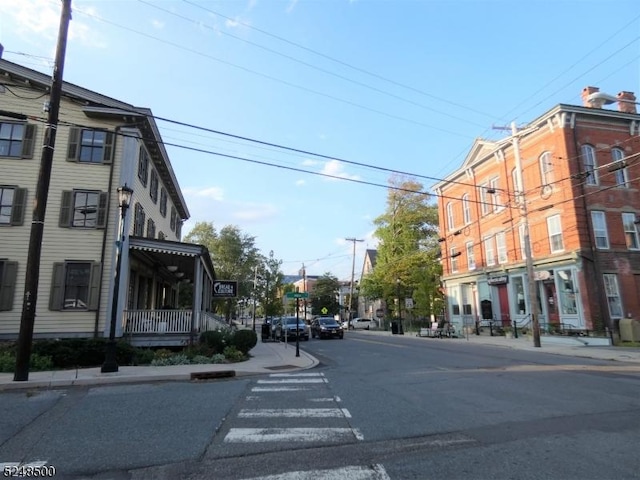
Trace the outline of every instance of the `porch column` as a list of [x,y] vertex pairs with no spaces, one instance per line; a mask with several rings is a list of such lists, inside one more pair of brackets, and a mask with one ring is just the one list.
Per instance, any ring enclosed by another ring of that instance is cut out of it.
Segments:
[[193,298],[191,328],[192,335],[200,325],[200,312],[202,308],[203,273],[203,268],[200,256],[196,256],[194,260]]

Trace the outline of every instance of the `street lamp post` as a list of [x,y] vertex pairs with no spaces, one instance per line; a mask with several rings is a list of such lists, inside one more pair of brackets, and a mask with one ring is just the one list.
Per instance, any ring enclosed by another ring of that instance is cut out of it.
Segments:
[[105,360],[101,369],[102,373],[118,372],[118,366],[116,356],[116,346],[115,335],[118,309],[119,289],[121,268],[122,252],[125,236],[125,224],[126,212],[129,207],[133,190],[126,185],[117,188],[120,212],[120,225],[118,239],[116,243],[116,265],[110,324],[109,337],[106,349]]
[[400,287],[401,282],[400,278],[396,278],[396,293],[398,304],[398,334],[402,335],[404,334],[402,322],[401,308]]

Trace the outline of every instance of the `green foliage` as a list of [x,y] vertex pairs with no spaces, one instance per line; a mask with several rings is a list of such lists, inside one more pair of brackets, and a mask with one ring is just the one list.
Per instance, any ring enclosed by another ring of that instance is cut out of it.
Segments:
[[312,295],[310,296],[312,311],[315,314],[319,315],[323,308],[327,309],[327,315],[332,316],[340,313],[341,307],[337,300],[340,286],[339,280],[328,272],[318,278],[316,283],[314,286]]
[[225,348],[223,354],[226,360],[230,362],[239,362],[245,360],[245,355],[234,346],[230,345]]
[[231,346],[233,346],[243,354],[243,355],[247,355],[250,350],[257,344],[257,336],[256,332],[252,330],[245,329],[243,330],[237,330],[233,335],[231,341]]
[[208,331],[201,333],[200,338],[200,343],[211,350],[212,353],[223,353],[225,347],[231,344],[231,334],[229,331],[221,330],[216,330],[214,331]]
[[[70,338],[68,339],[42,340],[35,341],[33,344],[32,352],[37,355],[45,357],[50,357],[55,368],[62,368],[89,367],[99,366],[104,362],[107,340],[102,338]],[[129,365],[134,363],[134,358],[136,353],[136,349],[126,342],[121,340],[116,342],[116,356],[118,364],[123,365]]]
[[173,354],[173,355],[166,357],[155,358],[151,363],[152,366],[158,366],[181,365],[188,365],[192,363],[188,356],[184,354]]
[[[16,364],[16,356],[14,348],[8,348],[0,351],[0,372],[7,373],[14,372]],[[45,371],[53,369],[53,364],[50,358],[41,356],[33,353],[30,358],[30,371]]]

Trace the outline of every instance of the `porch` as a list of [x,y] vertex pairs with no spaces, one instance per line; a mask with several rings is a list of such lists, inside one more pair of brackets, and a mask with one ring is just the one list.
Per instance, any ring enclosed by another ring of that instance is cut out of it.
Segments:
[[122,320],[122,328],[124,337],[134,346],[183,346],[196,341],[201,332],[230,329],[229,325],[220,317],[207,312],[200,312],[195,317],[192,310],[178,309],[161,309],[159,310],[124,310]]

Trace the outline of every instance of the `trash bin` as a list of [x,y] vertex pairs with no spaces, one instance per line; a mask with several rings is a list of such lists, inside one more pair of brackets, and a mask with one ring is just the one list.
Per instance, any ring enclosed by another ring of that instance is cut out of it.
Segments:
[[399,329],[398,328],[398,322],[394,321],[391,324],[391,328],[392,334],[398,334]]
[[264,323],[263,325],[262,323],[261,334],[261,338],[262,342],[267,342],[270,338],[270,326],[268,323]]

